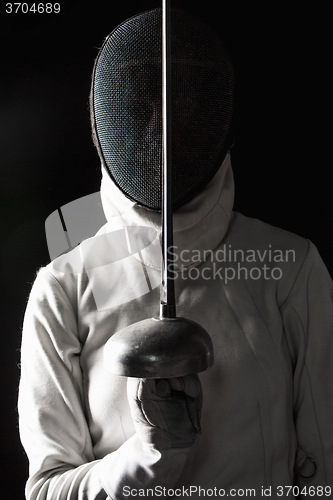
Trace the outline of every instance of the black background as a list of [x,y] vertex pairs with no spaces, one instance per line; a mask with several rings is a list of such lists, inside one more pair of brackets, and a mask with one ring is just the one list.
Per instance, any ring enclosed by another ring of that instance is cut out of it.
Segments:
[[[98,190],[100,181],[99,160],[91,141],[88,106],[90,78],[94,60],[105,36],[121,21],[137,13],[161,5],[158,1],[85,2],[61,1],[61,15],[36,14],[5,14],[5,2],[0,3],[1,59],[0,83],[1,250],[0,271],[1,283],[0,418],[0,490],[3,498],[21,500],[28,471],[27,461],[19,441],[16,405],[19,374],[19,355],[22,321],[28,295],[38,267],[49,263],[44,226],[46,217],[60,206]],[[297,233],[312,240],[317,246],[329,270],[333,274],[330,189],[331,185],[330,129],[327,82],[331,57],[327,42],[325,19],[331,16],[327,6],[325,11],[317,4],[316,12],[308,1],[299,9],[291,2],[219,2],[207,0],[200,4],[187,0],[173,0],[173,5],[178,5],[197,14],[217,31],[226,45],[235,66],[239,88],[239,111],[236,141],[232,154],[236,186],[235,210]]]

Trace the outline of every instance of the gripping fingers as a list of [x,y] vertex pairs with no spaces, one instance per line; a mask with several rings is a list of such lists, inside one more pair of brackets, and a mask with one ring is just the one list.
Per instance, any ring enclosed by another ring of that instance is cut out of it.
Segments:
[[201,434],[200,415],[200,411],[198,412],[197,406],[195,398],[190,397],[192,396],[185,395],[186,399],[187,409],[192,423],[195,429],[198,434]]
[[200,381],[198,376],[199,375],[195,374],[184,377],[180,377],[174,378],[168,380],[170,386],[173,390],[178,392],[182,392],[186,400],[187,410],[192,423],[197,433],[200,434],[201,432],[200,417],[202,405],[202,390]]
[[199,378],[197,374],[195,374],[186,376],[168,379],[172,389],[183,392],[187,395],[193,398],[200,397],[202,392],[201,385]]

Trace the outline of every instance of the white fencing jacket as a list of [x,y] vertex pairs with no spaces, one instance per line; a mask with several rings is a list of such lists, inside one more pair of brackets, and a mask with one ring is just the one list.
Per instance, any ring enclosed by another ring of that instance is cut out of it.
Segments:
[[142,444],[135,433],[126,394],[126,378],[109,373],[104,355],[104,347],[109,338],[120,329],[139,320],[159,315],[159,263],[160,220],[158,214],[141,208],[123,196],[107,177],[103,176],[101,193],[103,206],[108,222],[95,236],[39,271],[30,295],[24,323],[22,347],[22,372],[19,397],[20,433],[31,467],[26,489],[27,499],[44,500],[130,498],[134,496],[200,498],[204,496],[244,496],[245,489],[263,497],[263,489],[273,498],[294,498],[294,492],[280,489],[295,485],[314,498],[328,498],[333,482],[333,285],[314,245],[305,239],[233,211],[233,181],[229,154],[215,178],[200,195],[177,211],[174,216],[175,246],[178,273],[175,282],[178,315],[197,321],[210,333],[214,344],[215,362],[212,368],[200,374],[204,397],[201,434],[190,449],[161,452]]

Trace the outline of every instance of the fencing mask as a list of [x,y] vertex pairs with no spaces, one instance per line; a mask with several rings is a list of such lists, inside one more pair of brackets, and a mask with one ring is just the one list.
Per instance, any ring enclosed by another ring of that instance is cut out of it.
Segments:
[[[162,19],[161,9],[156,9],[135,16],[120,24],[106,39],[98,54],[94,67],[90,100],[92,127],[94,140],[103,164],[118,187],[128,198],[149,209],[161,211],[162,111]],[[191,199],[206,186],[216,173],[232,143],[235,102],[235,86],[233,69],[225,48],[214,32],[199,20],[182,11],[176,9],[171,12],[172,102],[172,153],[173,209],[178,207]]]

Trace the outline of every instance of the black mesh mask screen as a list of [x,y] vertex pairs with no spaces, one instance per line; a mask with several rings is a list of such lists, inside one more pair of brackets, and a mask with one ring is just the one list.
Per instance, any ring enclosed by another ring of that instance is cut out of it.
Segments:
[[[161,210],[162,111],[161,9],[155,9],[129,19],[117,27],[104,42],[95,63],[91,96],[91,109],[93,133],[98,151],[114,182],[126,196],[140,205],[153,210]],[[234,113],[235,87],[233,68],[223,44],[211,29],[182,11],[173,10],[171,18],[172,88],[172,133],[173,207],[176,208],[192,198],[207,185],[219,168],[231,144]]]

